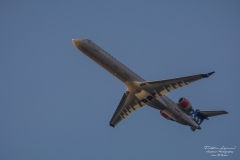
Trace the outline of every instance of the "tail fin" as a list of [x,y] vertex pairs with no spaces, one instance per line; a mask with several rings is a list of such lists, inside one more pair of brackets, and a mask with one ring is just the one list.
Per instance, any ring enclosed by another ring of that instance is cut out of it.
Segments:
[[190,114],[196,123],[199,125],[205,120],[203,119],[207,119],[208,121],[208,117],[220,115],[224,114],[228,114],[229,113],[223,110],[214,110],[202,111],[197,109],[197,110],[194,111],[190,113]]
[[190,114],[195,122],[199,125],[206,119],[208,120],[208,118],[199,112],[201,111],[197,109],[197,110],[191,112]]
[[[220,115],[224,114],[228,114],[229,113],[223,110],[216,110],[202,111],[197,109],[197,110],[191,112],[190,115],[197,124],[200,125],[206,118],[208,121],[208,117]],[[196,130],[196,128],[190,127],[191,130],[194,131]],[[200,128],[201,130],[201,127]]]

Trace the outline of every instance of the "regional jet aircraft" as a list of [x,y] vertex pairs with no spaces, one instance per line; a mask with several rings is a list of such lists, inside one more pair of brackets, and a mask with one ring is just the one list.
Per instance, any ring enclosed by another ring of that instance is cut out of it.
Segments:
[[173,90],[187,85],[195,81],[211,76],[215,72],[211,72],[206,74],[199,74],[177,78],[153,81],[146,81],[123,64],[117,60],[112,56],[100,47],[90,40],[86,39],[71,39],[76,48],[78,49],[91,59],[101,66],[125,84],[127,88],[126,92],[124,93],[116,110],[110,121],[110,126],[115,127],[118,123],[124,119],[134,111],[146,105],[147,105],[160,111],[160,115],[169,120],[174,121],[180,124],[184,125],[188,125],[193,132],[197,129],[201,129],[200,125],[203,121],[209,117],[229,113],[223,110],[194,110],[191,104],[187,99],[183,97],[179,99],[178,103],[176,103],[165,95]]

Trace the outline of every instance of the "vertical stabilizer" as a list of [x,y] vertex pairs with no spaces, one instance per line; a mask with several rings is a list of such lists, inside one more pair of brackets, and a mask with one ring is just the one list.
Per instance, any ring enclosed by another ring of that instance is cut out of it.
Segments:
[[208,119],[208,118],[200,113],[198,109],[196,110],[191,112],[190,114],[194,121],[199,125],[205,120],[203,119]]

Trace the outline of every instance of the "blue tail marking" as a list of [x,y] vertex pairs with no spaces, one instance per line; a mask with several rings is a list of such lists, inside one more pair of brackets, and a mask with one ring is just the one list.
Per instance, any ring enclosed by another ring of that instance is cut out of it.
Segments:
[[205,119],[209,119],[200,113],[199,114],[199,110],[197,108],[196,110],[191,112],[190,115],[197,124],[200,125],[204,120]]

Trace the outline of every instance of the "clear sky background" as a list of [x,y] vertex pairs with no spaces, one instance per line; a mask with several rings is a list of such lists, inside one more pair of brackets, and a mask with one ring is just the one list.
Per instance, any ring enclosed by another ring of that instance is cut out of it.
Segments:
[[[58,3],[53,1],[42,2],[24,1],[0,1],[0,8],[0,135],[0,160],[41,160],[114,159],[118,160],[127,159],[151,160],[166,159],[193,159],[197,160],[208,159],[223,159],[220,157],[212,157],[207,153],[203,146],[223,147],[237,147],[234,152],[224,159],[240,159],[240,107],[239,103],[240,81],[240,2],[231,0],[201,1],[128,1],[117,2],[109,1],[64,1]],[[171,78],[216,71],[210,78],[201,80],[167,94],[172,99],[177,102],[180,97],[186,97],[192,104],[195,109],[209,110],[224,109],[231,114],[213,117],[201,124],[202,130],[191,131],[189,127],[169,121],[160,116],[159,111],[146,106],[133,113],[114,128],[109,126],[109,122],[126,88],[122,83],[75,48],[72,43],[72,38],[86,38],[91,40],[142,77],[147,80],[155,80]]]

